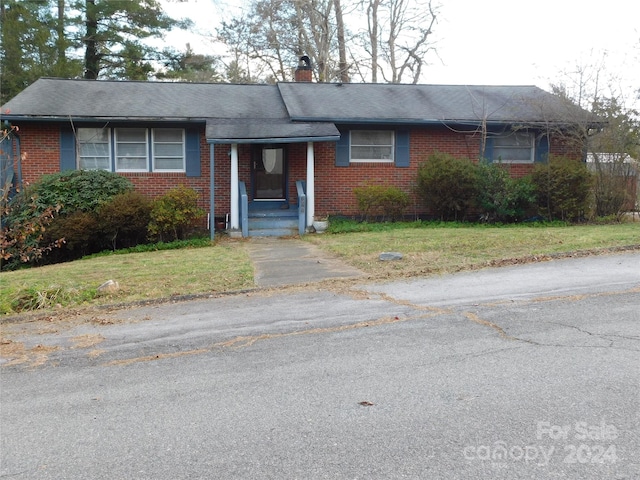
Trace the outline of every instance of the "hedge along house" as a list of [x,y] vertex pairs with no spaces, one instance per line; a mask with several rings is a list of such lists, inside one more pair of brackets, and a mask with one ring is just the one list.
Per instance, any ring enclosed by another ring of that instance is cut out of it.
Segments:
[[367,184],[396,185],[413,196],[412,215],[428,214],[413,193],[418,166],[434,151],[461,157],[503,162],[514,177],[528,174],[536,163],[545,161],[550,153],[583,158],[583,149],[558,134],[589,114],[534,86],[442,86],[438,85],[310,83],[310,66],[304,56],[294,82],[274,85],[251,85],[40,79],[2,107],[2,119],[19,126],[23,180],[31,183],[43,174],[76,169],[106,169],[128,177],[137,190],[154,198],[181,184],[198,191],[201,206],[208,211],[212,237],[215,219],[226,219],[229,232],[245,236],[305,233],[315,217],[333,214],[354,215],[358,214],[353,188]]

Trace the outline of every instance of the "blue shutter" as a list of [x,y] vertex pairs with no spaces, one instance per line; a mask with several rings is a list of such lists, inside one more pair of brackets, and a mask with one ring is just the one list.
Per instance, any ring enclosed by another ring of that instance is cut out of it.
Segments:
[[201,177],[200,145],[199,136],[199,130],[195,128],[186,129],[185,135],[186,137],[185,145],[186,157],[186,177]]
[[350,163],[350,138],[349,131],[341,132],[341,136],[336,145],[336,151],[335,166],[340,167],[348,167]]
[[400,130],[402,131],[397,131],[395,135],[396,139],[395,152],[395,167],[410,167],[410,139],[408,130]]
[[542,135],[536,138],[535,153],[534,162],[547,162],[549,154],[549,139],[548,135]]
[[62,127],[60,131],[60,171],[76,170],[77,166],[76,161],[76,153],[74,132],[69,128]]
[[483,160],[487,163],[492,163],[494,159],[493,160],[493,155],[494,139],[491,137],[487,136],[485,143],[485,147],[484,156],[480,151],[481,156],[481,160]]

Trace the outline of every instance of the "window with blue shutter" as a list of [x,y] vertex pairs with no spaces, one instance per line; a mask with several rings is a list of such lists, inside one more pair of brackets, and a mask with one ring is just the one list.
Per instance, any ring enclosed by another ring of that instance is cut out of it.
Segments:
[[[71,129],[61,129],[60,152],[60,170],[81,169],[102,169],[119,172],[135,171],[142,172],[183,172],[189,177],[201,177],[200,140],[200,130],[196,128],[135,128],[121,127],[114,128],[79,127],[77,131],[77,137]],[[79,154],[79,159],[76,153],[76,142]]]
[[195,128],[186,129],[186,146],[185,150],[186,156],[186,173],[187,177],[197,177],[201,176],[200,146],[199,137],[199,130]]
[[533,163],[534,159],[534,135],[527,131],[521,130],[496,133],[488,133],[485,143],[484,160],[489,163],[493,162],[508,163]]
[[60,171],[74,170],[77,168],[76,163],[76,151],[75,136],[72,129],[63,127],[60,131]]
[[336,143],[336,153],[335,166],[340,167],[348,167],[350,163],[350,131],[345,131],[341,133],[340,139]]
[[401,130],[396,132],[396,140],[395,163],[395,167],[410,167],[410,145],[409,130]]
[[549,154],[549,139],[548,135],[541,135],[536,139],[535,156],[535,162],[547,162]]

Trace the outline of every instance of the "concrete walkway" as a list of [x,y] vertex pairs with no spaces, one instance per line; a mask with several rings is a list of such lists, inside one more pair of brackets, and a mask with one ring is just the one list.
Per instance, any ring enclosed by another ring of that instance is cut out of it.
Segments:
[[325,252],[313,244],[298,239],[265,237],[255,237],[248,240],[248,250],[255,269],[255,283],[261,287],[271,287],[309,283],[335,278],[356,278],[363,275],[361,271],[344,263],[340,259]]

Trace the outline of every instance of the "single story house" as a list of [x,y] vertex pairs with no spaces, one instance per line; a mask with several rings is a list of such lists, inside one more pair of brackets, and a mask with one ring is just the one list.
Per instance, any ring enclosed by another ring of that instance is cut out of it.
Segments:
[[[549,154],[583,157],[583,151],[555,132],[577,115],[587,114],[555,96],[535,86],[490,86],[312,83],[309,63],[303,61],[296,72],[296,81],[276,84],[218,84],[80,80],[41,78],[0,108],[2,120],[18,126],[22,157],[21,174],[24,182],[33,182],[43,174],[72,169],[106,169],[128,177],[140,192],[155,197],[180,184],[197,190],[201,206],[208,211],[211,228],[215,220],[226,219],[229,232],[245,235],[277,234],[285,227],[304,234],[317,216],[333,214],[354,215],[358,214],[353,188],[370,183],[396,185],[412,195],[418,167],[434,151],[472,159],[501,160],[515,177],[529,173],[536,162],[545,162]],[[417,197],[409,210],[416,215],[427,213]]]

